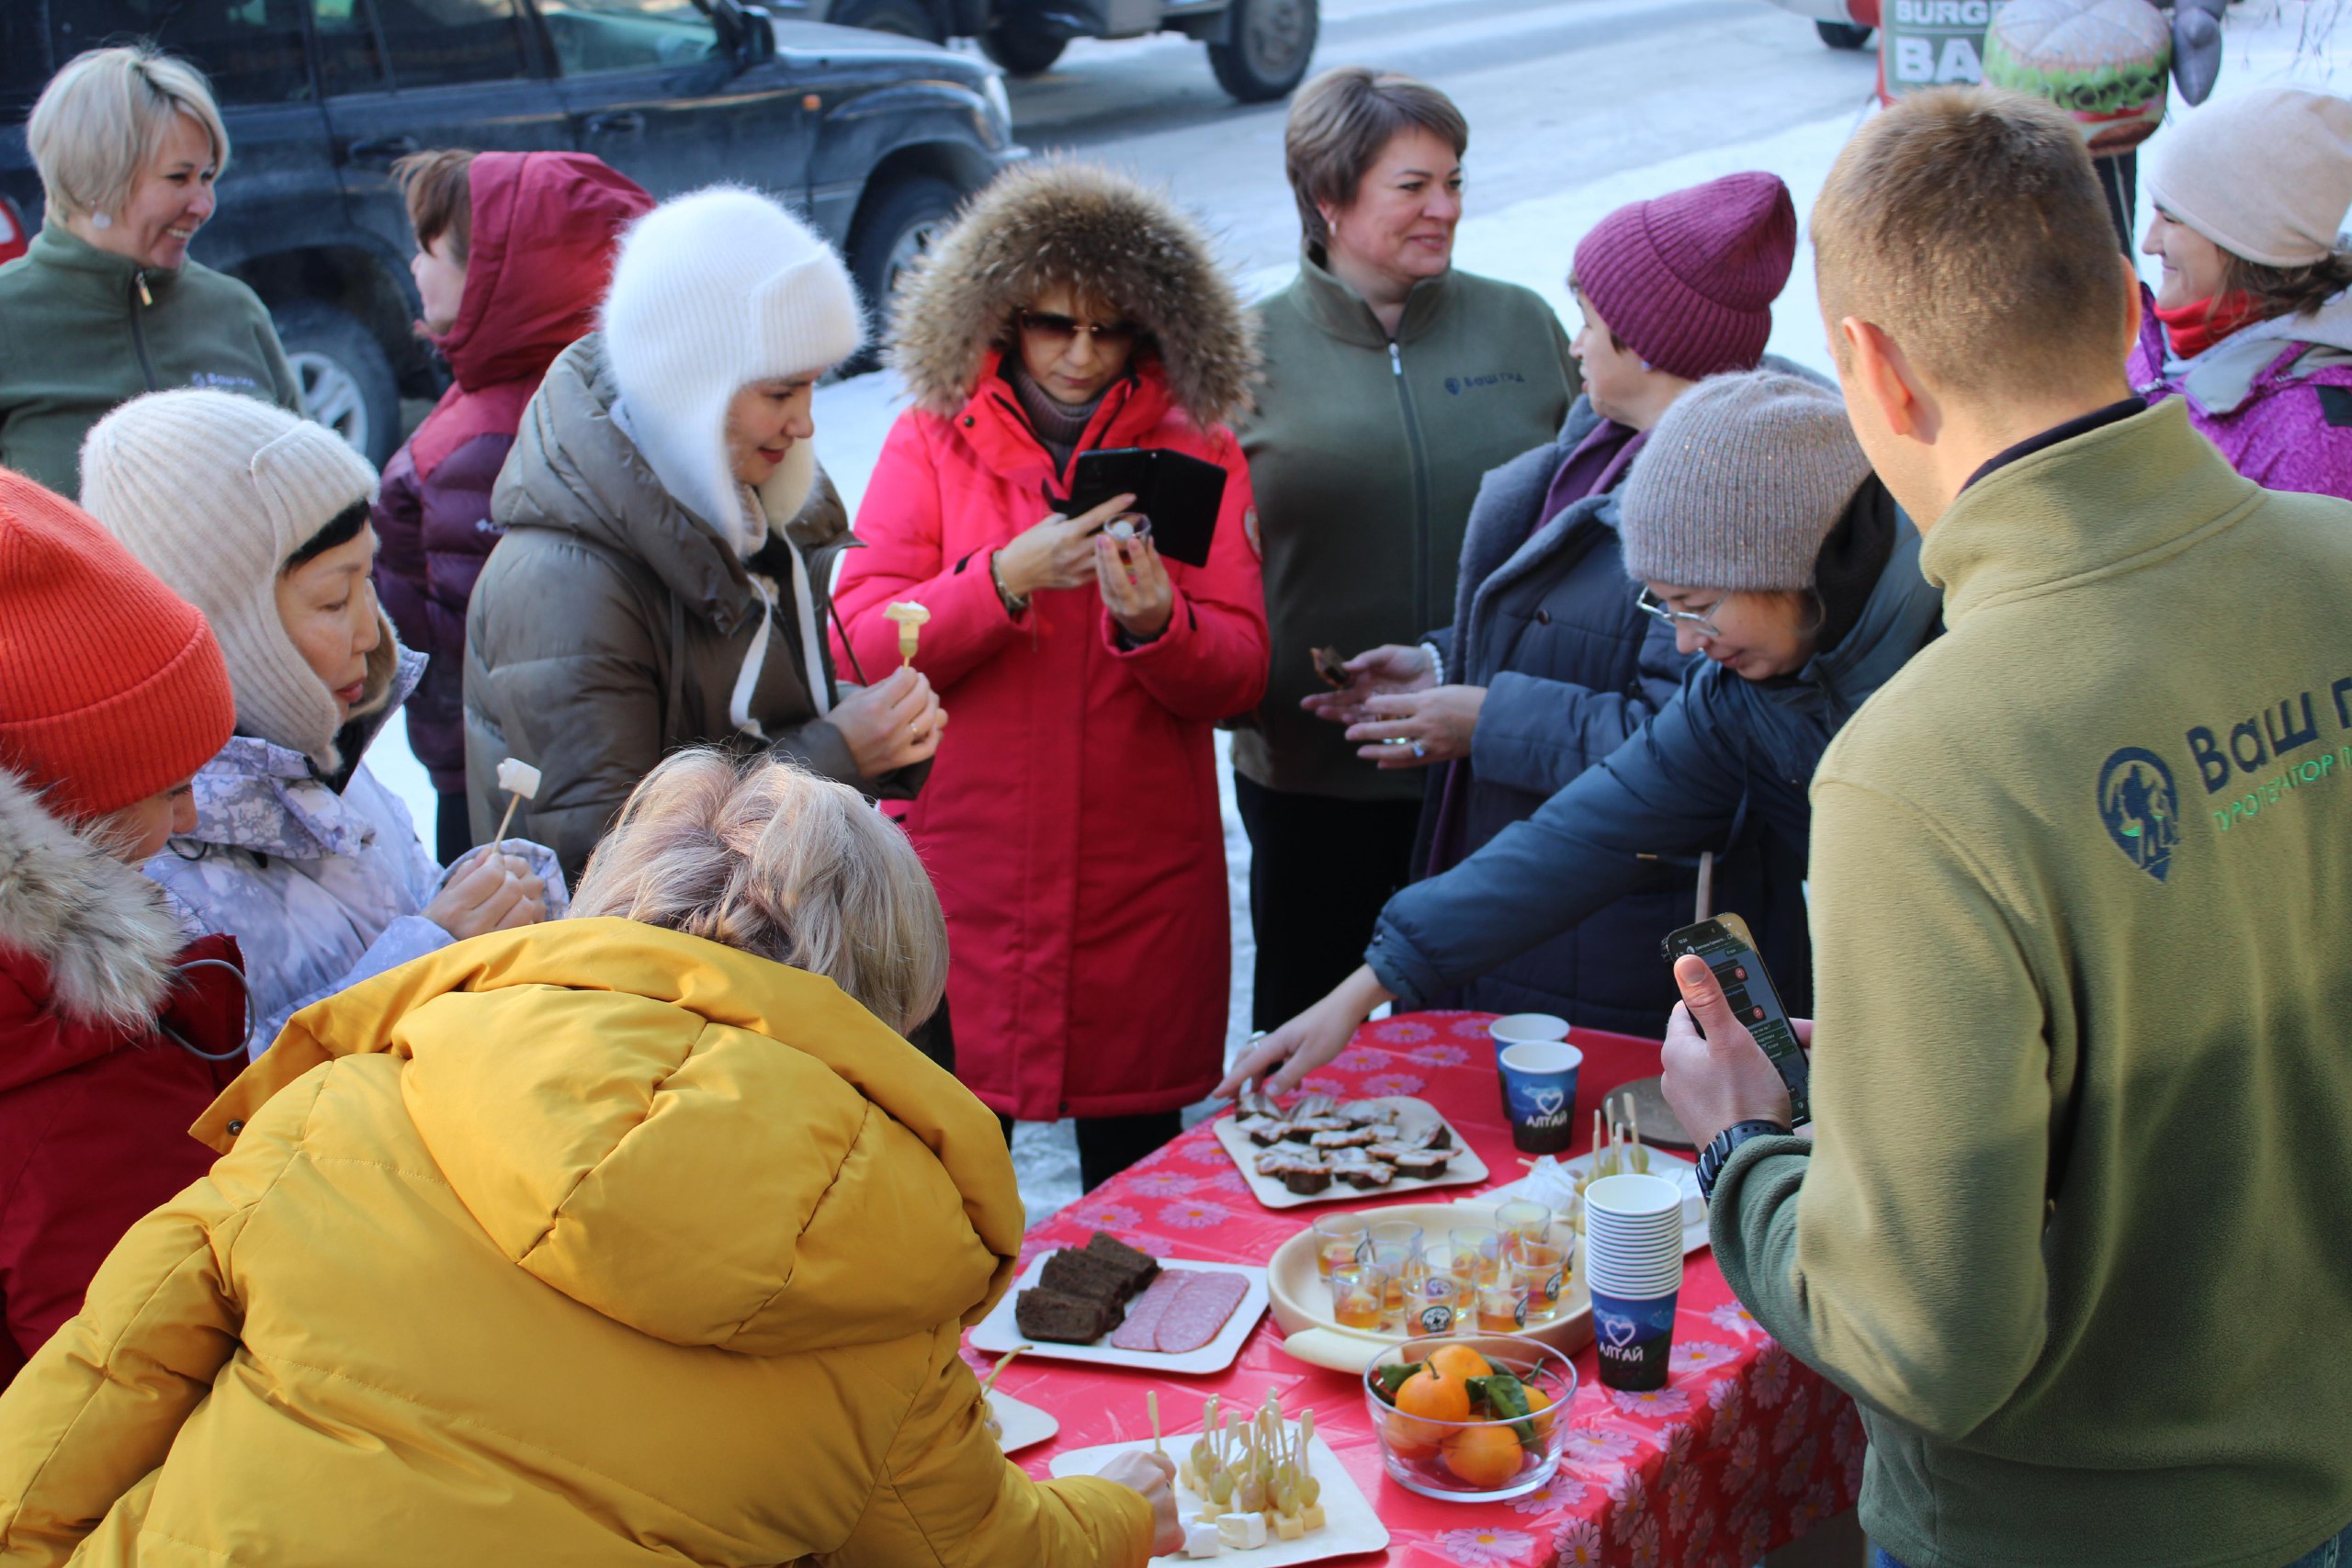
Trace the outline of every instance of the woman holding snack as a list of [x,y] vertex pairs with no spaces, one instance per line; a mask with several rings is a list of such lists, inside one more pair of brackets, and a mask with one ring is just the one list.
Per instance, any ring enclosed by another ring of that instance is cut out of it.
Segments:
[[840,258],[778,203],[746,189],[718,186],[667,200],[624,235],[597,331],[558,356],[527,407],[491,504],[503,536],[477,581],[467,622],[466,757],[473,833],[489,836],[508,805],[496,771],[509,758],[538,769],[542,783],[515,818],[519,829],[553,845],[567,874],[576,876],[628,793],[667,751],[694,743],[782,756],[873,795],[904,799],[921,786],[945,718],[925,679],[888,660],[867,663],[873,683],[837,687],[825,636],[833,559],[849,540],[842,507],[813,453],[810,400],[817,378],[863,341],[858,304]]
[[[891,356],[917,402],[895,424],[869,485],[839,586],[843,653],[874,672],[900,660],[897,604],[927,611],[912,661],[956,705],[962,739],[902,819],[937,885],[954,939],[949,987],[958,1075],[1010,1122],[1076,1116],[1082,1179],[1091,1189],[1178,1134],[1180,1108],[1201,1098],[1220,1074],[1230,941],[1211,726],[1259,701],[1268,658],[1259,570],[1249,536],[1250,476],[1227,422],[1242,406],[1256,358],[1239,306],[1196,227],[1164,197],[1092,165],[1043,161],[1004,174],[933,247],[897,303]],[[1056,509],[1091,451],[1156,448],[1222,469],[1222,496],[1198,516],[1159,520],[1209,531],[1202,565],[1169,558],[1126,513],[1132,494],[1068,517]]]
[[1569,929],[1644,880],[1650,855],[1682,855],[1758,839],[1768,875],[1758,902],[1742,909],[1791,1013],[1809,1011],[1811,964],[1802,887],[1810,832],[1809,780],[1824,749],[1847,718],[1939,630],[1940,594],[1919,572],[1919,536],[1870,469],[1836,394],[1809,379],[1766,369],[1702,380],[1664,412],[1626,480],[1619,522],[1632,602],[1674,628],[1683,650],[1708,658],[1659,712],[1619,749],[1453,869],[1404,889],[1385,908],[1361,968],[1244,1058],[1217,1091],[1229,1096],[1254,1076],[1283,1090],[1336,1055],[1375,1007],[1391,999],[1412,1008]]
[[421,676],[424,660],[400,647],[376,602],[370,576],[376,547],[368,512],[377,478],[366,461],[324,427],[237,394],[188,389],[135,399],[97,423],[83,448],[84,503],[129,549],[205,615],[220,639],[235,696],[239,731],[194,779],[195,822],[147,863],[147,874],[196,912],[207,929],[237,936],[247,958],[252,1054],[265,1052],[289,1014],[311,1001],[453,942],[562,912],[563,886],[549,851],[513,840],[444,870],[421,842],[404,806],[365,765],[365,751]]
[[2352,253],[2338,233],[2352,202],[2352,99],[2301,87],[2257,88],[2209,105],[2171,125],[2158,142],[2149,180],[2155,215],[2142,250],[2161,261],[2161,286],[2144,299],[2141,335],[2129,367],[2133,387],[2152,402],[2172,395],[2185,398],[2192,423],[2245,476],[2267,488],[2352,497]]
[[307,1010],[197,1128],[223,1155],[209,1175],[136,1224],[98,1273],[87,1303],[0,1398],[0,1517],[29,1551],[124,1564],[193,1552],[218,1562],[779,1564],[1011,1563],[1133,1568],[1181,1543],[1169,1461],[1137,1453],[1096,1477],[1035,1483],[1001,1453],[959,1340],[1013,1282],[1023,1220],[1010,1159],[987,1111],[900,1038],[937,1002],[946,963],[944,921],[916,854],[853,790],[765,756],[743,761],[699,748],[664,761],[636,790],[582,883],[574,919],[500,933],[377,977]]
[[[1417,879],[1455,865],[1618,747],[1679,690],[1688,661],[1670,627],[1641,613],[1628,594],[1618,526],[1623,479],[1665,411],[1702,378],[1769,365],[1799,375],[1796,366],[1766,357],[1773,302],[1789,277],[1798,232],[1792,199],[1776,175],[1747,171],[1615,209],[1577,244],[1569,287],[1584,319],[1574,343],[1585,386],[1558,436],[1487,474],[1469,512],[1453,623],[1419,646],[1385,645],[1349,660],[1350,687],[1306,699],[1311,712],[1345,726],[1362,758],[1385,769],[1434,764],[1412,865]],[[1441,1004],[1500,1013],[1555,1012],[1581,1026],[1644,1034],[1679,1000],[1670,974],[1654,962],[1659,934],[1689,920],[1697,880],[1693,868],[1660,863],[1621,898],[1572,929],[1449,993]],[[1751,903],[1754,856],[1716,869],[1717,899]]]
[[1340,734],[1307,711],[1304,699],[1328,690],[1316,653],[1412,644],[1451,615],[1466,520],[1483,474],[1558,434],[1580,386],[1567,336],[1549,306],[1531,290],[1463,272],[1451,265],[1469,130],[1458,107],[1437,89],[1408,77],[1351,66],[1322,73],[1296,93],[1285,130],[1286,166],[1304,231],[1298,276],[1257,306],[1268,367],[1254,412],[1239,428],[1255,485],[1272,653],[1266,697],[1233,747],[1239,810],[1252,844],[1250,897],[1256,932],[1255,1018],[1261,1029],[1286,1018],[1348,972],[1386,897],[1408,880],[1424,788],[1420,773],[1366,769]]

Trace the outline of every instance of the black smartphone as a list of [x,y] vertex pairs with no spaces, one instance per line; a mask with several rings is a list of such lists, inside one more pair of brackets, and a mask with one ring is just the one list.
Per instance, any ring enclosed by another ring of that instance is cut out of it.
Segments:
[[1668,964],[1689,953],[1705,960],[1722,987],[1734,1014],[1745,1024],[1781,1076],[1789,1091],[1794,1126],[1809,1122],[1809,1064],[1743,919],[1727,913],[1670,932],[1662,944]]
[[1067,517],[1084,513],[1123,493],[1136,496],[1133,511],[1151,520],[1151,538],[1162,557],[1195,567],[1206,566],[1226,485],[1227,472],[1218,465],[1164,448],[1123,448],[1086,452],[1077,457],[1069,500],[1056,504]]

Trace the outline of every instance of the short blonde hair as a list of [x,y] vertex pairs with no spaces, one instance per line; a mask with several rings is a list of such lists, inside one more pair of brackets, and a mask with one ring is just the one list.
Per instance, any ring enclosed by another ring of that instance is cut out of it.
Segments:
[[27,123],[27,141],[41,178],[48,208],[59,220],[121,209],[141,169],[153,155],[174,115],[189,115],[209,138],[216,177],[228,164],[229,137],[205,77],[195,66],[144,43],[85,51],[63,66],[44,88]]
[[616,916],[691,934],[828,978],[902,1036],[935,1011],[946,983],[947,936],[940,904],[919,858],[903,833],[850,788],[764,755],[743,761],[704,747],[674,753],[640,782],[590,860],[571,903],[572,917]]
[[[1811,215],[1821,309],[1832,325],[1849,314],[1876,323],[1894,340],[1916,368],[1938,388],[1973,400],[2071,389],[2120,375],[2130,348],[2132,281],[2091,162],[2073,120],[2048,102],[2003,90],[1951,87],[1907,96],[1865,123],[1840,152]],[[1848,349],[1833,330],[1832,344],[1842,364]]]

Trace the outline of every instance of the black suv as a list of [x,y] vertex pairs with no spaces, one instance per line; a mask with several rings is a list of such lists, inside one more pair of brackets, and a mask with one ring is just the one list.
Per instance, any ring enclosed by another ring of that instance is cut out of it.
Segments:
[[413,332],[418,303],[407,267],[413,243],[390,164],[419,148],[588,151],[662,196],[725,179],[760,186],[790,200],[844,251],[865,299],[883,300],[895,275],[959,201],[1017,157],[1001,78],[982,62],[874,32],[772,18],[734,0],[0,0],[0,260],[19,253],[40,211],[41,189],[26,147],[23,122],[49,73],[81,50],[145,37],[202,66],[211,80],[233,143],[218,211],[195,242],[197,259],[249,283],[271,309],[311,412],[380,465],[398,443],[400,396],[436,396],[442,373]]

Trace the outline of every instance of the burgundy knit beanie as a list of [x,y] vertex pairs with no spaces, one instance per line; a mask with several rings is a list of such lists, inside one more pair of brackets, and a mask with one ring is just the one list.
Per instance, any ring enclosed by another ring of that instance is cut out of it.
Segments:
[[1574,283],[1611,331],[1650,366],[1687,379],[1756,368],[1771,329],[1770,306],[1790,278],[1798,231],[1792,198],[1781,178],[1765,172],[1745,172],[1618,209],[1601,220],[1577,246],[1574,261]]
[[235,705],[222,654],[206,621],[80,508],[21,476],[0,468],[0,763],[48,795],[52,810],[69,819],[87,819],[140,801],[186,781],[227,743],[232,731]]

